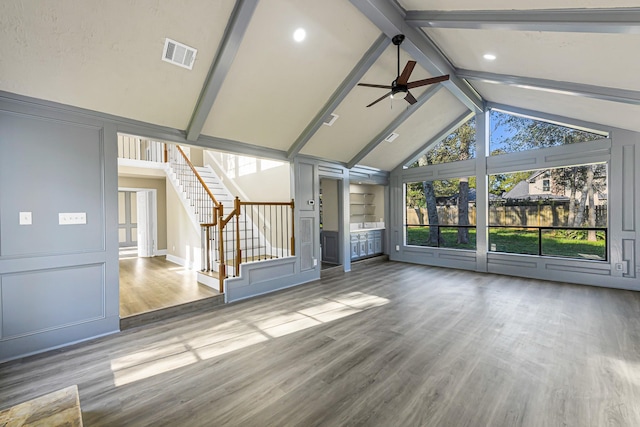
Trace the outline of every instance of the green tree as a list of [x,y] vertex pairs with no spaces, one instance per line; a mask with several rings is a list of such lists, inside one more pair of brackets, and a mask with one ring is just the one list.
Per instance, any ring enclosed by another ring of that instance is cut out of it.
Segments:
[[540,148],[564,145],[602,139],[602,136],[589,132],[562,126],[525,117],[503,113],[498,111],[492,111],[490,119],[493,127],[491,146],[497,145],[496,149],[492,151],[492,155],[503,153],[517,152]]
[[[490,142],[500,147],[493,151],[492,155],[570,144],[579,143],[602,139],[601,135],[514,115],[493,111],[491,115],[491,121],[495,130],[499,129],[502,131],[493,133],[503,135]],[[582,227],[586,215],[589,227],[595,227],[595,208],[594,195],[603,190],[605,185],[604,174],[604,165],[589,165],[566,168],[553,169],[551,173],[555,194],[564,194],[568,191],[570,200],[568,225],[574,227]],[[496,192],[500,190],[501,185],[500,178],[496,178],[492,184]],[[595,239],[595,233],[590,233],[590,238]]]
[[[435,246],[438,241],[438,229],[439,223],[437,211],[436,194],[443,196],[451,196],[457,193],[458,225],[469,225],[469,193],[470,183],[469,178],[464,177],[459,179],[423,182],[423,190],[430,228],[429,244]],[[458,128],[418,160],[418,166],[437,164],[472,159],[475,155],[475,117]],[[466,245],[469,241],[469,229],[461,226],[458,230],[457,242]],[[475,178],[473,178],[472,184],[475,184]]]

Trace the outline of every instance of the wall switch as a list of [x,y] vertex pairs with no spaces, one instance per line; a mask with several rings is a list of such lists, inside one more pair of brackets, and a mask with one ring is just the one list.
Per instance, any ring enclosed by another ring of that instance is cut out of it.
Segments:
[[72,225],[85,224],[87,223],[86,216],[86,212],[80,212],[76,213],[59,213],[59,225]]
[[313,266],[317,266],[318,264],[318,260],[314,258],[313,261]]
[[401,246],[397,245],[395,247],[396,252],[399,252],[400,251],[400,247]]
[[19,215],[19,225],[32,225],[32,212],[20,212]]

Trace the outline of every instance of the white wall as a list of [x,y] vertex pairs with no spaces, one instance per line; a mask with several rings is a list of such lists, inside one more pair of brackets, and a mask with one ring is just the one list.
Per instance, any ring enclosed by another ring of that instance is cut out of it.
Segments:
[[320,179],[320,187],[322,190],[322,201],[323,223],[323,231],[339,231],[339,204],[338,181],[330,179]]
[[[379,185],[367,184],[356,184],[352,183],[350,186],[350,193],[369,193],[374,195],[373,202],[375,206],[374,214],[376,222],[380,221],[381,222],[385,221],[384,217],[385,197],[384,186]],[[354,221],[357,222],[362,222],[360,221]]]
[[289,163],[219,152],[206,149],[203,162],[211,166],[234,196],[238,196],[242,201],[258,201],[287,202],[291,200],[290,183],[290,175],[291,167]]
[[191,269],[199,269],[201,257],[200,248],[200,237],[198,233],[195,229],[189,216],[172,185],[166,184],[167,191],[166,195],[167,203],[167,259],[185,266]]

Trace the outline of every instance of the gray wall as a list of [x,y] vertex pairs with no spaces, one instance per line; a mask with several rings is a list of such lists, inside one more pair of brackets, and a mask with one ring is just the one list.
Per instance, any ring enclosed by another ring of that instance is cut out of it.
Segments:
[[[117,200],[116,127],[88,117],[0,98],[0,361],[6,360],[114,332],[119,331],[118,298],[118,275],[116,210]],[[58,225],[58,213],[86,212],[87,223],[79,225]],[[19,225],[19,212],[32,212],[32,225]]]

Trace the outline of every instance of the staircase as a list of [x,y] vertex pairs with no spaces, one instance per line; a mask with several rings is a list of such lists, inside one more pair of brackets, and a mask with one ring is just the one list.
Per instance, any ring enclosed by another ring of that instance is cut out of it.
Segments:
[[[119,135],[118,144],[118,162],[130,162],[129,166],[139,167],[140,161],[151,167],[165,171],[169,181],[176,191],[194,229],[200,236],[201,257],[199,266],[195,253],[191,258],[200,270],[198,281],[224,292],[226,278],[240,279],[240,265],[247,262],[283,259],[295,256],[294,211],[294,201],[242,201],[231,194],[223,182],[209,166],[195,167],[189,159],[189,148],[173,144],[133,136]],[[253,270],[274,267],[272,263],[246,267]],[[250,283],[251,275],[244,282]],[[196,247],[196,243],[192,241],[192,247]]]
[[[233,211],[234,207],[234,198],[218,176],[209,166],[201,167],[195,166],[196,171],[198,172],[207,187],[211,192],[219,203],[223,205],[223,213],[225,217]],[[255,224],[242,213],[241,213],[238,220],[240,239],[240,249],[244,252],[249,251],[249,256],[252,252],[257,253],[266,253],[267,247],[264,237],[261,236]],[[230,221],[224,233],[225,239],[225,248],[229,248],[225,251],[225,258],[228,259],[232,258],[233,245],[228,243],[230,239],[235,239],[236,233],[236,221]],[[191,204],[195,212],[197,204],[194,200]],[[216,265],[213,271],[217,271]]]
[[[225,259],[225,277],[235,277],[238,272],[236,265],[243,261],[252,261],[273,258],[267,254],[270,248],[264,235],[246,214],[246,208],[231,218],[222,231],[224,253],[220,254],[219,247],[220,236],[218,225],[208,227],[209,233],[208,239],[203,224],[220,223],[219,211],[215,209],[216,203],[222,205],[223,218],[227,218],[236,208],[235,199],[215,172],[208,166],[200,167],[192,165],[183,151],[175,145],[169,149],[170,155],[167,173],[191,219],[192,224],[196,230],[200,230],[202,255],[198,281],[209,286],[216,288],[220,279],[218,275],[220,262],[205,262],[205,258],[216,260]],[[238,246],[242,255],[241,260],[238,254]],[[206,250],[207,240],[211,250]]]

